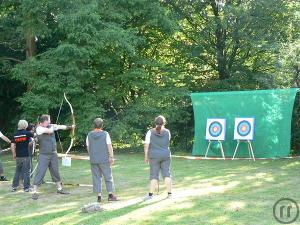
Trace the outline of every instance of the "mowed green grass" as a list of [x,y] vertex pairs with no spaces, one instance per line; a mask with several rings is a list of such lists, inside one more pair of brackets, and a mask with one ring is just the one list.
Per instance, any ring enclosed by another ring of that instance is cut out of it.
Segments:
[[[300,203],[300,161],[296,159],[288,160],[260,160],[255,162],[246,160],[235,161],[195,160],[180,158],[173,158],[172,165],[172,171],[174,182],[173,199],[166,199],[166,191],[162,182],[160,182],[160,192],[152,201],[142,202],[141,198],[147,193],[149,168],[143,161],[143,154],[116,154],[117,161],[113,168],[116,190],[116,194],[121,201],[114,203],[108,203],[106,199],[107,194],[104,190],[105,200],[103,204],[104,212],[85,214],[79,211],[84,204],[95,202],[96,198],[91,187],[64,186],[72,194],[67,196],[57,195],[55,191],[55,186],[51,184],[44,184],[40,189],[40,199],[36,201],[31,200],[31,194],[20,191],[12,194],[9,190],[11,182],[0,182],[0,224],[131,224],[161,224],[246,224],[261,225],[278,224],[273,217],[272,209],[275,202],[282,197],[289,197]],[[81,160],[72,160],[72,167],[61,167],[60,170],[63,182],[75,184],[92,184],[89,162]],[[0,158],[4,164],[7,177],[12,180],[15,165],[9,154]],[[48,173],[45,181],[51,181]],[[300,224],[299,218],[294,224]]]

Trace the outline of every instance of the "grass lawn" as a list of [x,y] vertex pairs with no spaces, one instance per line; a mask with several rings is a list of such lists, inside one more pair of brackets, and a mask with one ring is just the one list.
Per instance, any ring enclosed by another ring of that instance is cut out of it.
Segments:
[[[296,159],[248,161],[195,160],[179,158],[173,158],[172,165],[172,171],[174,183],[173,199],[165,199],[166,193],[162,181],[159,195],[147,202],[142,202],[141,199],[147,192],[149,167],[144,163],[142,154],[120,154],[116,153],[117,160],[113,169],[117,195],[122,201],[115,203],[107,203],[105,191],[104,194],[105,200],[103,204],[105,211],[96,213],[86,214],[80,212],[80,208],[85,204],[97,200],[90,187],[65,186],[71,193],[68,197],[55,194],[55,186],[51,184],[44,184],[40,189],[40,199],[36,201],[31,200],[31,194],[21,191],[14,193],[9,191],[11,182],[0,182],[0,224],[132,224],[160,224],[246,224],[261,225],[279,224],[273,217],[272,209],[275,202],[282,197],[290,197],[300,203],[300,161]],[[89,162],[81,160],[72,160],[72,167],[61,167],[60,172],[65,183],[72,183],[91,184],[91,176]],[[15,164],[10,155],[5,155],[1,159],[4,164],[7,177],[12,180]],[[45,181],[51,181],[48,173]],[[300,224],[299,217],[294,224]]]

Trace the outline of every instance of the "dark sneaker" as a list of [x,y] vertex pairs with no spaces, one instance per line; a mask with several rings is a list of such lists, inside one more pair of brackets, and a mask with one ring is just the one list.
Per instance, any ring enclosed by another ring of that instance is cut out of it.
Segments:
[[64,191],[62,188],[61,190],[57,190],[57,193],[60,194],[69,194],[71,193]]
[[0,181],[9,181],[5,176],[1,176],[3,177],[0,177]]
[[13,187],[12,186],[11,192],[16,192],[17,190],[17,188]]
[[32,196],[32,197],[33,200],[37,200],[39,197],[40,196],[36,193],[35,192]]
[[102,200],[101,196],[98,196],[97,201],[99,203],[101,203]]
[[108,202],[112,202],[119,201],[116,196],[112,195],[113,196],[108,197]]

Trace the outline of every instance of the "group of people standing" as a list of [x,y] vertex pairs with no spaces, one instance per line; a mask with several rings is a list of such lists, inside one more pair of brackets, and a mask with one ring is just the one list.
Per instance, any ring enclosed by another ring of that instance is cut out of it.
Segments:
[[[11,140],[5,136],[0,131],[0,138],[10,144],[13,157],[16,162],[16,169],[12,184],[12,192],[16,191],[19,185],[19,180],[22,179],[23,183],[24,192],[30,192],[30,175],[32,171],[32,153],[36,142],[39,142],[39,153],[37,169],[33,180],[32,199],[35,200],[39,199],[38,188],[42,183],[48,168],[52,179],[56,185],[58,194],[71,194],[63,189],[59,169],[55,131],[62,130],[75,129],[74,125],[70,126],[64,125],[51,124],[51,120],[49,115],[43,115],[39,117],[39,122],[34,132],[34,127],[25,120],[18,121],[18,129]],[[112,172],[112,167],[114,164],[114,153],[112,145],[112,141],[108,132],[103,129],[103,120],[97,117],[93,122],[93,130],[89,132],[86,138],[86,144],[90,159],[93,187],[93,192],[97,194],[97,201],[102,202],[102,177],[104,178],[109,202],[118,201],[118,199],[114,194],[114,182]],[[171,153],[169,148],[171,136],[170,131],[165,128],[166,120],[162,115],[155,118],[155,127],[149,130],[146,135],[144,147],[145,160],[150,166],[150,182],[149,193],[144,197],[144,201],[152,198],[159,179],[159,172],[161,172],[165,182],[168,194],[168,198],[172,196],[172,183],[170,170],[171,162]],[[8,181],[4,174],[3,167],[0,160],[0,181]]]

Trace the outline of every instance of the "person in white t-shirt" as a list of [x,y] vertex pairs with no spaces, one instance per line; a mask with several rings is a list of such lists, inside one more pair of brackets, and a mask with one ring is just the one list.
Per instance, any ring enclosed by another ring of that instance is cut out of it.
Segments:
[[144,197],[144,200],[148,200],[152,199],[154,194],[155,188],[158,184],[159,178],[159,173],[160,171],[165,182],[168,195],[167,197],[170,198],[172,195],[172,182],[170,169],[171,163],[171,152],[169,147],[170,143],[171,135],[170,131],[166,127],[165,129],[166,119],[161,115],[155,118],[155,127],[149,130],[146,135],[144,147],[145,158],[145,162],[150,165],[150,184],[149,191],[148,195]]
[[56,183],[57,187],[57,194],[69,194],[69,192],[64,191],[62,186],[58,163],[58,158],[56,146],[55,131],[59,130],[63,130],[74,129],[75,125],[68,126],[64,125],[51,124],[51,120],[49,115],[42,115],[39,119],[39,123],[36,129],[37,138],[39,145],[39,153],[38,164],[36,172],[33,183],[33,192],[32,199],[36,201],[39,197],[37,192],[40,185],[41,185],[47,170],[49,169],[52,179],[52,181]]
[[[4,171],[3,166],[0,160],[0,181],[8,181],[6,177],[4,175]],[[0,138],[6,142],[10,144],[11,143],[10,139],[6,137],[6,136],[1,133],[1,130],[0,132]]]
[[92,174],[93,182],[93,192],[97,194],[97,201],[100,202],[102,201],[102,177],[104,177],[107,193],[108,191],[108,201],[111,202],[118,201],[117,197],[113,194],[114,190],[114,184],[112,172],[112,166],[114,163],[114,155],[111,138],[108,132],[103,130],[103,120],[100,118],[96,118],[93,123],[94,129],[88,133],[86,140],[87,149],[90,157],[91,170]]

